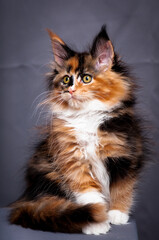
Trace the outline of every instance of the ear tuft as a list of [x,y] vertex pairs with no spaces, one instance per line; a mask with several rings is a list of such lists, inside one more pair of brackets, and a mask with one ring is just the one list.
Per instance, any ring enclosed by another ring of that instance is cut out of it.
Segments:
[[112,44],[106,31],[106,27],[107,26],[103,25],[99,33],[95,38],[93,42],[93,44],[91,50],[91,54],[94,59],[95,57],[95,62],[96,62],[95,66],[97,70],[101,70],[101,69],[105,71],[106,70],[109,68],[113,60],[114,54],[114,52]]
[[55,61],[59,66],[63,66],[64,65],[64,61],[65,61],[69,58],[73,56],[74,56],[75,53],[65,44],[63,40],[54,33],[51,30],[47,29],[48,32],[52,43],[52,47],[55,60]]
[[61,38],[60,38],[54,33],[49,29],[47,27],[46,31],[47,30],[51,40],[52,41],[56,40],[57,41],[64,45],[65,45],[65,44]]

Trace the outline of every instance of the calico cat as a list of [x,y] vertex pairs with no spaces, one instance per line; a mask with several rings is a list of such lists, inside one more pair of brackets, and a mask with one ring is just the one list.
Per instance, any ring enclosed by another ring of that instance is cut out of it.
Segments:
[[93,42],[92,46],[88,52],[79,53],[74,51],[70,48],[55,34],[48,30],[52,42],[52,46],[55,60],[52,66],[51,72],[48,78],[49,92],[47,99],[42,103],[48,105],[51,114],[50,123],[41,142],[37,146],[35,151],[27,166],[26,177],[27,186],[23,195],[13,204],[9,218],[10,223],[20,225],[34,229],[40,229],[46,231],[75,233],[76,232],[82,232],[86,234],[104,234],[110,230],[110,224],[127,224],[133,200],[133,196],[138,177],[144,162],[142,133],[139,121],[134,112],[135,96],[134,97],[135,82],[129,73],[125,64],[121,61],[116,53],[106,31],[105,25],[103,26]]

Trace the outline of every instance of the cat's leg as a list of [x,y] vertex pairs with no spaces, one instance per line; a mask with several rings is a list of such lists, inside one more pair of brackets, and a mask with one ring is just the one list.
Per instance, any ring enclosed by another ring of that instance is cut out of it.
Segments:
[[81,205],[85,207],[91,204],[90,212],[95,212],[97,216],[100,216],[100,220],[97,221],[89,218],[89,215],[84,227],[82,228],[82,232],[86,234],[95,234],[97,235],[105,233],[110,229],[110,225],[108,219],[107,213],[108,209],[107,203],[103,194],[102,193],[101,185],[97,179],[97,178],[92,175],[91,169],[89,163],[90,161],[86,160],[83,156],[83,152],[81,150],[78,146],[71,149],[71,144],[68,149],[65,149],[65,152],[71,152],[71,155],[67,154],[67,161],[66,161],[60,165],[60,173],[63,177],[63,183],[65,183],[71,193],[72,193],[74,201],[77,205]]
[[110,223],[109,225],[107,213],[108,209],[107,203],[105,199],[105,197],[102,193],[101,185],[98,180],[94,177],[91,175],[89,164],[85,161],[78,161],[78,159],[70,159],[66,164],[62,166],[60,170],[65,173],[64,177],[67,185],[71,191],[73,195],[75,203],[79,205],[87,206],[87,205],[91,204],[91,208],[90,211],[95,212],[99,217],[100,215],[100,221],[94,221],[94,222],[88,217],[84,227],[82,228],[82,232],[86,234],[93,234],[97,235],[106,233],[110,228]]
[[95,235],[104,234],[108,232],[110,228],[110,225],[107,218],[107,209],[103,194],[98,191],[95,190],[95,189],[91,191],[88,188],[88,191],[81,193],[76,194],[76,202],[79,204],[87,205],[88,204],[92,204],[92,210],[95,210],[99,203],[102,206],[101,211],[99,208],[97,214],[103,216],[103,220],[101,222],[97,223],[91,223],[85,224],[87,225],[82,228],[82,232],[86,234],[93,234]]
[[125,224],[128,222],[129,218],[130,209],[132,205],[133,201],[133,189],[136,181],[134,179],[130,179],[127,178],[120,180],[110,185],[110,209],[108,213],[109,222],[116,225]]
[[93,234],[95,235],[104,234],[108,232],[110,228],[110,225],[108,221],[108,216],[107,214],[108,210],[108,206],[105,197],[102,192],[101,186],[96,178],[94,178],[90,173],[88,169],[88,172],[86,167],[85,171],[81,172],[81,177],[79,173],[78,176],[79,176],[76,181],[78,187],[75,190],[75,198],[76,203],[84,205],[91,204],[92,204],[92,211],[93,211],[97,208],[95,207],[99,205],[103,208],[100,209],[102,210],[98,209],[98,214],[103,217],[102,221],[97,223],[98,222],[90,223],[88,218],[88,224],[82,228],[82,232],[86,234]]
[[92,210],[95,210],[99,203],[102,206],[101,211],[99,208],[97,214],[103,216],[103,220],[101,222],[97,223],[91,223],[85,224],[87,225],[82,228],[82,232],[86,234],[93,234],[95,235],[104,234],[108,232],[110,228],[110,225],[108,221],[107,210],[106,201],[105,203],[104,197],[100,192],[96,191],[90,191],[83,193],[78,193],[77,196],[77,203],[85,205],[90,204],[92,204]]
[[87,224],[82,228],[82,232],[86,234],[93,234],[95,235],[104,234],[108,232],[110,228],[110,223],[109,225],[107,213],[108,209],[107,203],[105,197],[102,193],[101,187],[98,181],[93,178],[90,173],[86,171],[86,169],[82,172],[78,174],[79,177],[77,178],[76,183],[78,187],[74,190],[74,194],[76,203],[85,206],[88,204],[92,204],[92,211],[95,211],[96,207],[96,206],[100,205],[101,209],[98,208],[97,216],[98,215],[102,216],[102,221],[98,222],[91,223],[88,218],[88,224]]

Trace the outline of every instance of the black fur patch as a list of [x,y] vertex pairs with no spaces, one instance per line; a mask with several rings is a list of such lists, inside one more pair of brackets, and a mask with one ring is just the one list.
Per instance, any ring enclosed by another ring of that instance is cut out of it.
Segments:
[[123,157],[116,158],[112,158],[108,157],[106,161],[106,166],[110,176],[110,181],[111,183],[118,180],[120,178],[124,178],[130,174],[131,164],[131,160]]
[[76,67],[75,72],[79,72],[79,74],[83,74],[84,70],[84,66],[85,60],[84,62],[85,53],[80,53],[82,54],[78,54],[78,58],[79,64],[77,68]]
[[122,102],[123,104],[123,109],[126,108],[133,107],[134,106],[136,102],[135,98],[130,99],[132,100],[126,100]]
[[119,73],[124,76],[127,77],[131,77],[129,71],[130,73],[129,67],[124,63],[120,60],[119,59],[118,55],[115,53],[113,61],[112,70],[115,72]]
[[95,55],[97,48],[99,42],[104,39],[105,41],[109,41],[109,37],[106,30],[106,27],[107,26],[103,25],[100,31],[96,37],[95,38],[92,45],[91,51],[90,51],[92,56],[95,57]]
[[72,86],[74,84],[74,80],[72,75],[70,78],[70,82],[69,82],[68,86]]
[[[28,212],[27,207],[26,207],[22,205],[21,207],[13,209],[10,214],[9,219],[10,223],[20,225],[26,228],[28,228],[46,231],[61,232],[73,233],[82,232],[82,226],[92,222],[96,222],[94,218],[93,217],[92,212],[93,204],[88,204],[84,206],[78,206],[69,208],[59,211],[53,215],[51,216],[50,212],[45,212],[45,208],[43,211],[41,215],[44,217],[37,217],[37,212],[34,217],[34,212],[36,212],[36,209],[32,208],[32,210]],[[27,201],[25,205],[27,206]],[[40,216],[40,212],[39,210],[39,214]]]
[[118,117],[115,117],[107,121],[106,121],[100,125],[100,130],[104,131],[113,132],[117,132],[130,133],[134,133],[134,134],[138,132],[138,133],[140,132],[139,127],[139,121],[131,116],[132,115],[126,114],[124,114]]
[[67,54],[65,59],[63,60],[67,60],[72,57],[75,56],[75,52],[70,48],[66,45],[62,45],[61,43],[62,48],[63,47]]
[[69,74],[72,68],[72,66],[70,64],[67,68],[67,71]]
[[49,195],[63,197],[63,198],[67,198],[66,193],[63,191],[58,183],[47,178],[46,177],[44,172],[38,172],[37,170],[31,167],[27,169],[27,173],[26,178],[29,179],[28,186],[23,196],[24,197],[28,200],[33,200],[38,198],[42,196]]
[[115,182],[126,177],[133,178],[137,176],[140,172],[142,168],[144,163],[144,158],[142,154],[141,156],[133,158],[127,158],[123,157],[113,158],[108,157],[105,162],[106,167],[109,173],[110,179],[110,184]]

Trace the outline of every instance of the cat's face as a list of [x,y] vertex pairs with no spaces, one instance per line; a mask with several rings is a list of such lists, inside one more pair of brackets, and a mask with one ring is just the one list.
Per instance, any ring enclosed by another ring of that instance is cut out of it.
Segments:
[[112,70],[113,63],[114,57],[114,53],[112,45],[104,28],[100,32],[94,40],[92,47],[90,51],[86,53],[77,53],[68,48],[66,44],[56,35],[49,31],[51,37],[53,49],[55,60],[53,77],[50,84],[51,86],[52,92],[50,96],[51,101],[54,108],[62,110],[69,109],[82,109],[87,107],[87,105],[93,102],[94,108],[102,108],[98,110],[104,110],[108,111],[118,105],[127,97],[128,93],[128,85],[123,76],[120,74]]

